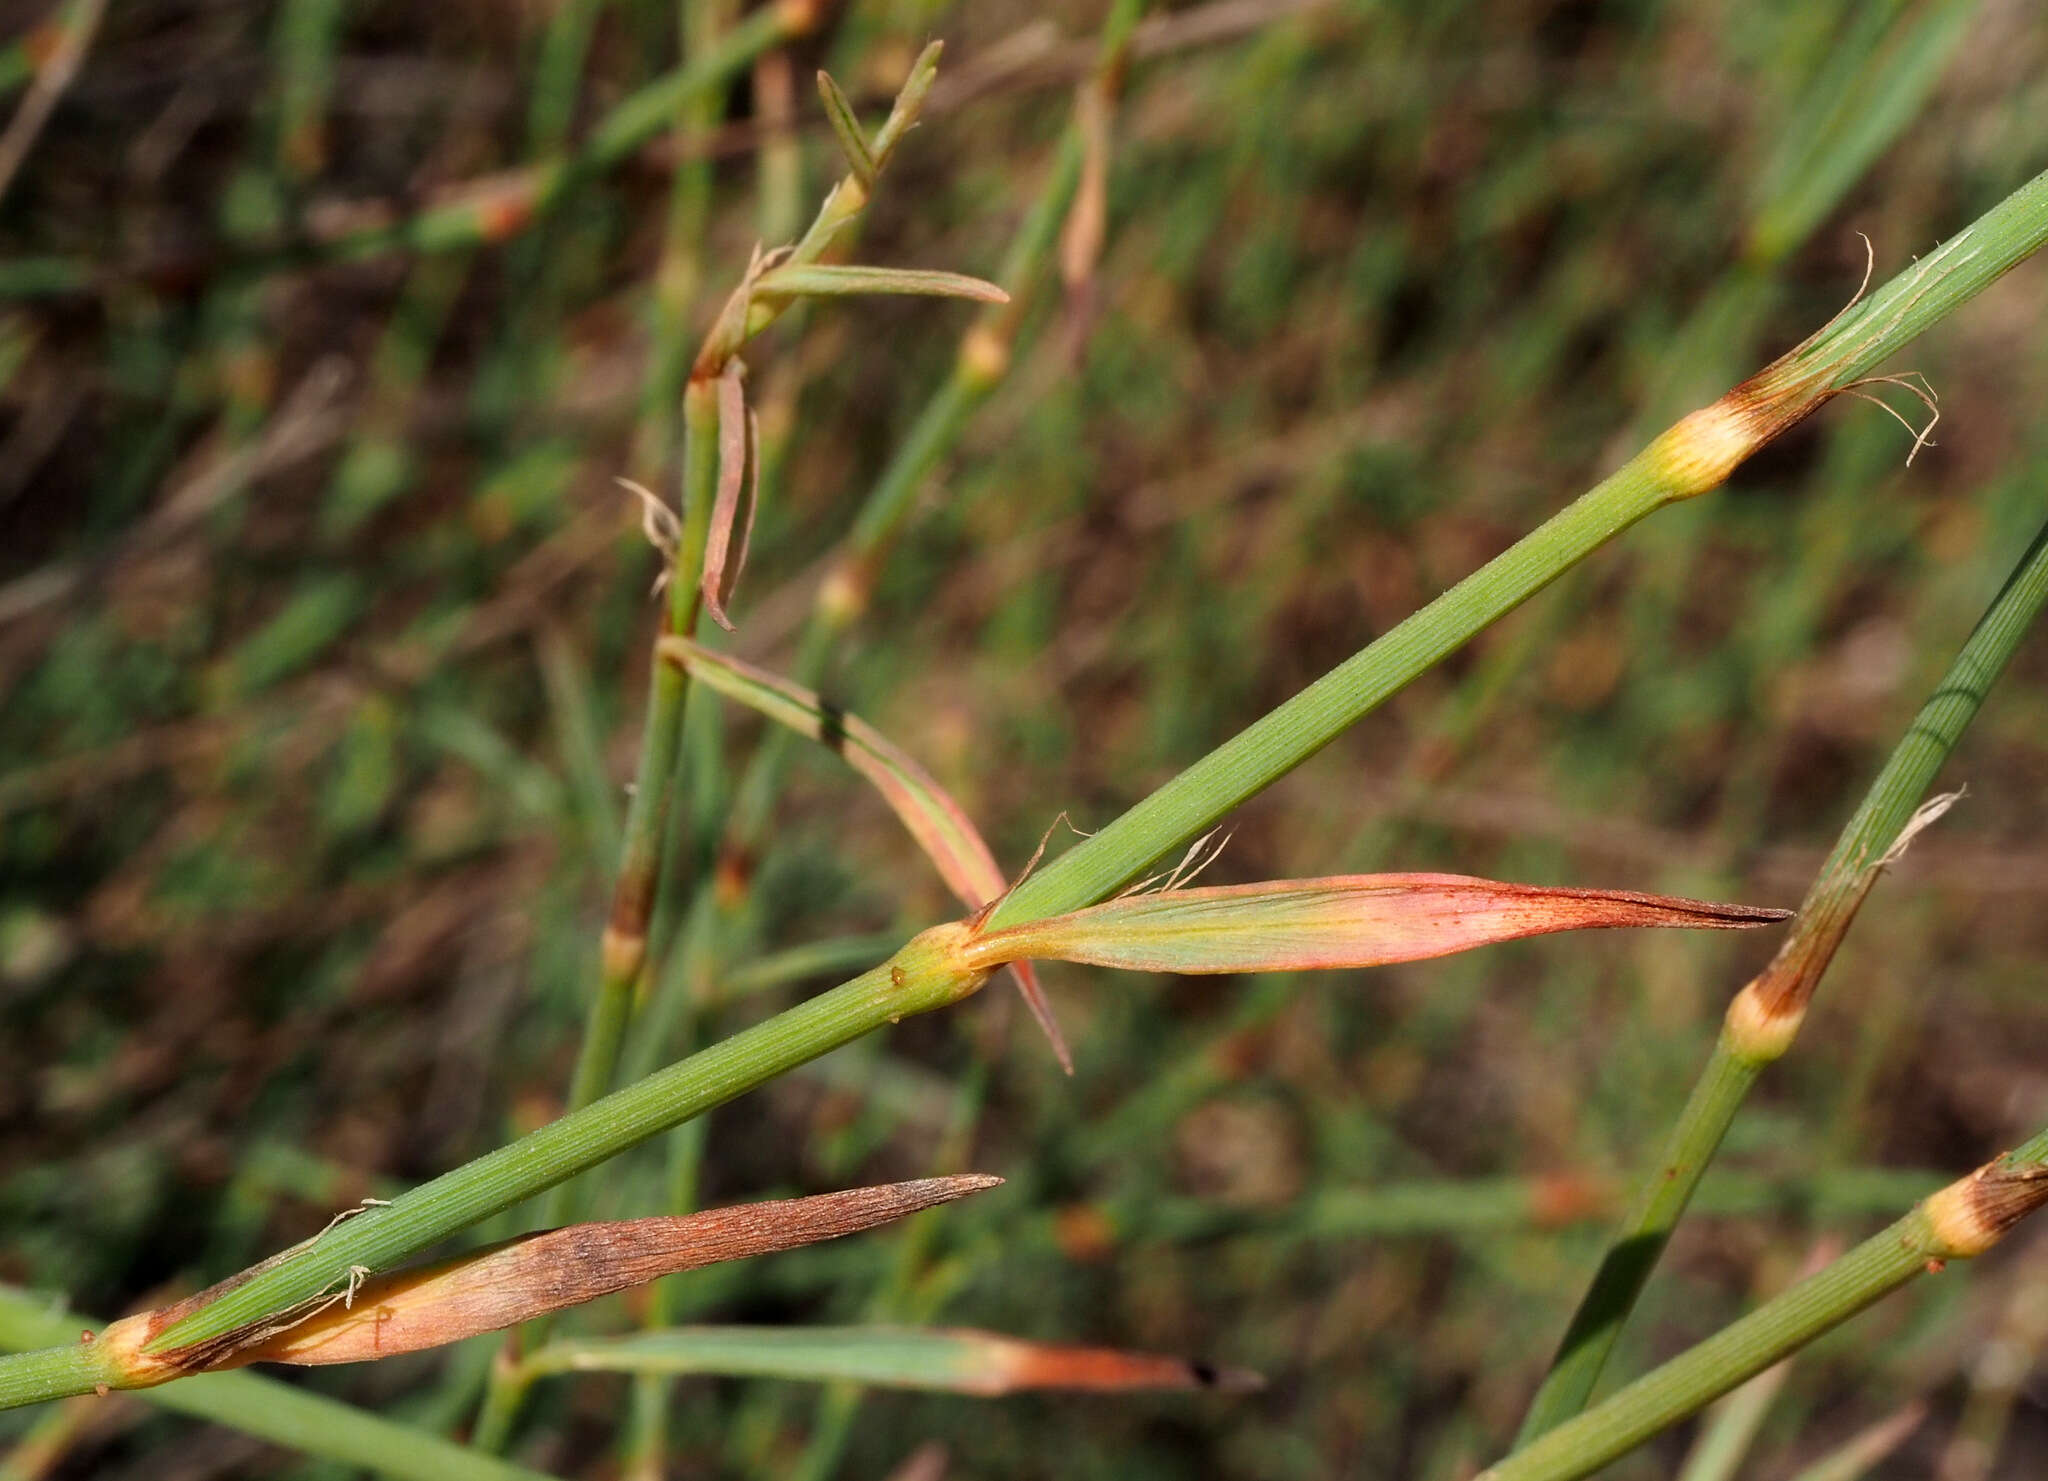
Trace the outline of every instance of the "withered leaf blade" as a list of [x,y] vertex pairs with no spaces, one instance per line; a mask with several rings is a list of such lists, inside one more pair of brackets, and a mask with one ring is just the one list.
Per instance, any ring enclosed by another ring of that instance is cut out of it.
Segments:
[[[309,1311],[266,1320],[205,1345],[203,1352],[151,1354],[169,1368],[163,1378],[266,1361],[318,1365],[372,1360],[430,1348],[499,1329],[602,1297],[677,1272],[784,1250],[850,1234],[1001,1184],[1000,1177],[970,1174],[909,1181],[794,1199],[733,1206],[690,1215],[583,1224],[526,1235],[444,1261],[367,1277],[350,1290],[325,1297]],[[151,1312],[111,1326],[103,1338],[143,1346],[166,1325],[163,1312]]]
[[700,588],[704,608],[727,632],[734,629],[726,611],[745,562],[756,510],[758,486],[758,442],[752,411],[746,406],[743,385],[744,366],[735,356],[720,375],[718,390],[718,478],[714,505],[706,542]]
[[1379,874],[1265,882],[1130,895],[1074,912],[980,935],[968,945],[969,962],[985,969],[1026,956],[1164,973],[1201,974],[1355,968],[1436,957],[1522,937],[1570,930],[1629,927],[1735,929],[1782,921],[1788,911],[1623,891],[1540,886],[1445,874]]

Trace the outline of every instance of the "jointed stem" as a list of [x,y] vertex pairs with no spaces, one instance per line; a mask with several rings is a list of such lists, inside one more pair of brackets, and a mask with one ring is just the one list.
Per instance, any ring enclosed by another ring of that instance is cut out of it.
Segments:
[[891,1021],[947,1005],[980,985],[980,976],[949,970],[942,956],[915,940],[883,965],[616,1092],[334,1228],[291,1260],[277,1264],[164,1334],[164,1345],[175,1345],[224,1332],[345,1279],[351,1264],[380,1269],[560,1182]]
[[1569,1419],[1484,1473],[1477,1481],[1572,1481],[1593,1472],[1662,1429],[1693,1412],[1923,1273],[1938,1273],[1947,1261],[1980,1255],[2048,1197],[2048,1131],[1927,1199],[1899,1220],[1823,1270],[1578,1417]]
[[1722,1034],[1656,1164],[1618,1228],[1523,1424],[1524,1445],[1584,1407],[1629,1313],[1741,1103],[1763,1067],[1789,1049],[1814,990],[1881,869],[1881,861],[1909,824],[1920,801],[2048,598],[2048,527],[2043,528],[1976,626],[1841,833],[1776,958],[1731,1004]]

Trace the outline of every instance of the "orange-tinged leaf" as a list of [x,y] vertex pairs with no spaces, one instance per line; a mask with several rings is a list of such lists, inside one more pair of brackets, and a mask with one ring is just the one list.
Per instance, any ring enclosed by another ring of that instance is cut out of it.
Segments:
[[316,1365],[372,1360],[430,1348],[512,1325],[684,1270],[787,1249],[853,1233],[1002,1183],[988,1175],[956,1175],[713,1210],[685,1216],[583,1224],[526,1235],[443,1261],[352,1280],[349,1287],[191,1348],[147,1352],[153,1337],[194,1308],[193,1299],[114,1323],[100,1339],[134,1358],[136,1386],[261,1361]]
[[1785,919],[1791,912],[1630,892],[1535,886],[1444,874],[1387,874],[1330,877],[1128,895],[1082,910],[976,936],[965,948],[968,963],[986,969],[1022,958],[1057,959],[1136,970],[1190,974],[1354,968],[1433,957],[1521,937],[1567,930],[1625,927],[1741,928]]
[[[872,783],[940,873],[947,885],[970,909],[979,910],[1003,894],[1008,884],[985,841],[957,802],[915,760],[865,722],[826,703],[819,696],[779,676],[678,636],[661,639],[662,653],[685,667],[694,679],[833,750]],[[1072,1073],[1072,1059],[1036,977],[1025,960],[1013,963],[1013,973],[1028,1007],[1047,1035],[1064,1069]]]

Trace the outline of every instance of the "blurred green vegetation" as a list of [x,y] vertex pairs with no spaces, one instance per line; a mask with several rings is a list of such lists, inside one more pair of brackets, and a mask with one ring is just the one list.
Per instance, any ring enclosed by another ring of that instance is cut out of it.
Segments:
[[[553,1113],[574,1064],[638,733],[655,561],[613,476],[664,468],[662,377],[674,378],[757,240],[792,236],[837,164],[807,77],[827,65],[872,115],[929,36],[948,42],[942,85],[863,218],[862,260],[993,274],[1049,168],[1103,18],[1099,6],[849,4],[604,169],[570,168],[549,211],[377,252],[341,244],[590,139],[622,99],[752,21],[719,4],[176,5],[112,6],[0,207],[0,1275],[107,1313],[239,1269],[375,1192],[433,1175]],[[2048,163],[2048,27],[2032,3],[1212,0],[1148,17],[1113,114],[1105,243],[1090,282],[1033,298],[1009,372],[932,473],[823,689],[925,760],[1017,868],[1060,813],[1090,829],[1399,619],[1617,463],[1642,437],[1799,340],[1854,293],[1870,242],[1882,278]],[[673,1321],[927,1321],[1208,1356],[1267,1374],[1263,1396],[968,1399],[689,1379],[671,1391],[673,1476],[881,1476],[932,1437],[972,1476],[1458,1476],[1506,1441],[1598,1253],[1602,1220],[1661,1140],[1734,992],[1771,943],[1656,934],[1535,941],[1438,962],[1306,980],[1146,981],[1059,967],[1044,974],[1078,1058],[1068,1081],[1005,992],[849,1048],[708,1118],[695,1196],[712,1203],[972,1166],[1010,1183],[903,1230],[679,1278],[661,1296]],[[1944,409],[1927,450],[1874,408],[1842,399],[1706,498],[1654,518],[1240,812],[1213,880],[1419,868],[1794,903],[1836,829],[2040,519],[2048,486],[2048,276],[2025,266],[1913,348]],[[1721,1326],[1828,1232],[1854,1237],[2047,1120],[2048,646],[2025,648],[1950,768],[1971,794],[1878,888],[1796,1050],[1761,1085],[1622,1347],[1622,1375]],[[859,300],[813,308],[748,352],[771,459],[734,646],[786,670],[827,555],[953,365],[970,306]],[[625,1061],[653,1063],[885,954],[887,941],[954,912],[916,848],[834,758],[797,751],[730,929],[668,953],[695,1009]],[[1975,1354],[2042,1277],[2024,1247],[1913,1291],[1800,1357],[1756,1441],[1757,1476],[1782,1476],[1917,1398],[1932,1408],[1894,1473],[1927,1475],[1959,1429],[1999,1440],[1984,1476],[2039,1473],[2048,1423],[2025,1385],[1999,1409]],[[694,696],[667,916],[684,915],[761,727]],[[55,1475],[277,1475],[277,1457],[159,1418],[87,1427]],[[432,1427],[467,1425],[493,1341],[447,1355],[319,1375],[318,1387]],[[562,1475],[605,1475],[626,1384],[595,1377],[535,1389],[514,1452]],[[602,1217],[667,1210],[671,1156],[653,1145],[589,1180]],[[33,88],[33,15],[0,48],[0,87]],[[1612,1474],[1669,1475],[1687,1439],[1673,1434]]]

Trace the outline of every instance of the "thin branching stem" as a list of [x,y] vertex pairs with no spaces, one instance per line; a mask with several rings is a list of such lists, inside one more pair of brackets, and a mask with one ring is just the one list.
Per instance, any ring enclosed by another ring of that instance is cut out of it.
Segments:
[[1595,1471],[1921,1275],[1940,1272],[1949,1260],[1973,1257],[1994,1245],[2016,1222],[2048,1200],[2048,1130],[2029,1142],[1937,1193],[1831,1265],[1582,1414],[1567,1420],[1481,1475],[1478,1481],[1572,1481]]
[[1774,961],[1732,1002],[1719,1039],[1658,1160],[1616,1230],[1525,1420],[1521,1437],[1525,1444],[1583,1408],[1639,1294],[1748,1091],[1765,1066],[1788,1050],[1816,987],[1890,853],[1913,822],[1927,790],[2048,598],[2048,527],[2043,527],[1909,727],[1833,847]]

